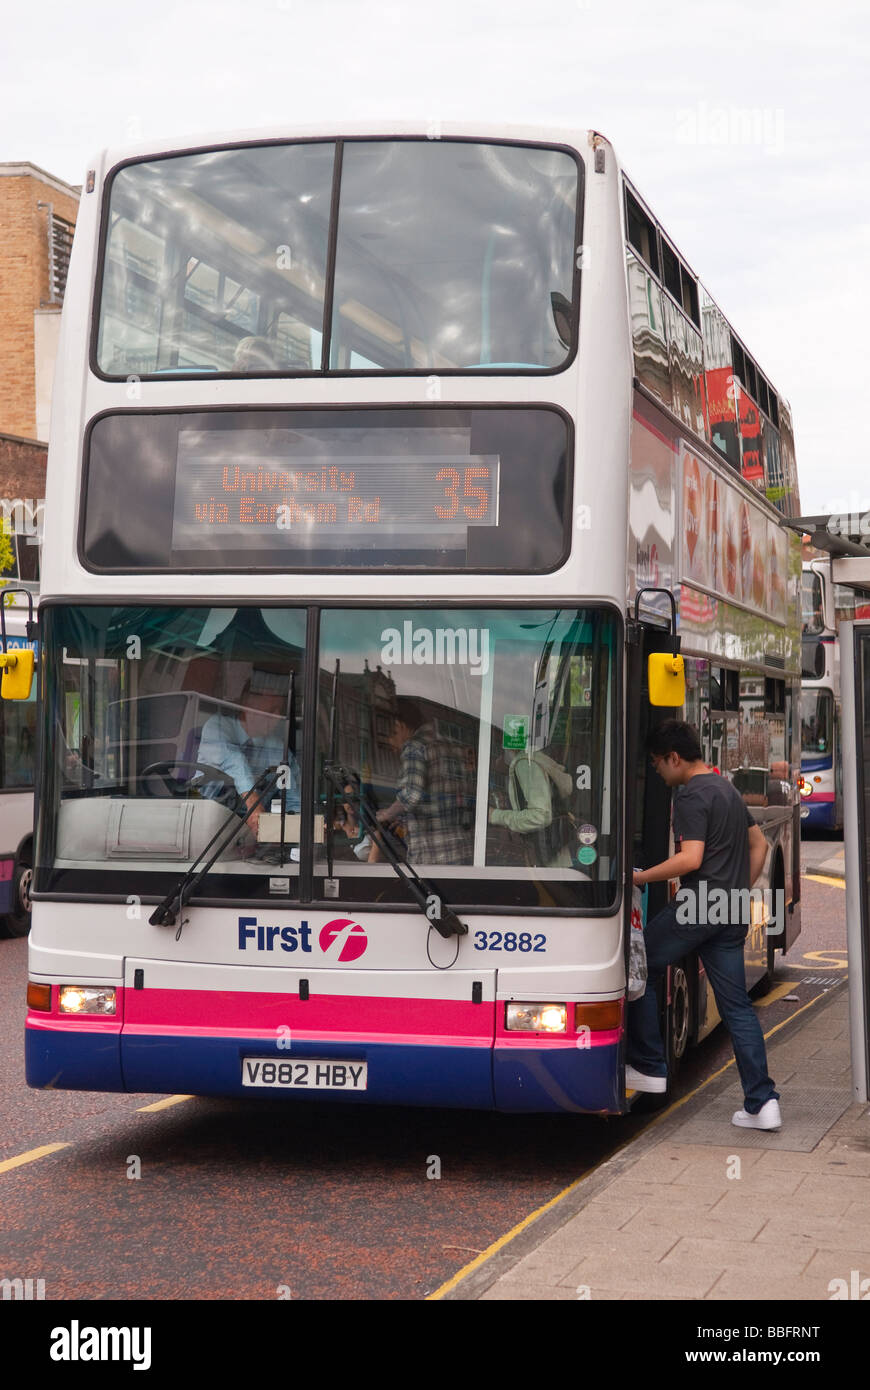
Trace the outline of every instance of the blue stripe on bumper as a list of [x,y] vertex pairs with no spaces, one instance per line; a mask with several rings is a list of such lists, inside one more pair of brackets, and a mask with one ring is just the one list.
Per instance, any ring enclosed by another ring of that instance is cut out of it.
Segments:
[[[199,1037],[150,1036],[26,1029],[26,1075],[28,1086],[39,1088],[230,1096],[289,1101],[299,1098],[334,1102],[462,1108],[514,1112],[622,1112],[625,1108],[617,1087],[618,1046],[588,1048],[496,1048],[333,1042],[296,1042],[289,1052],[255,1039]],[[317,1058],[368,1062],[367,1088],[364,1092],[248,1087],[242,1085],[242,1060],[246,1057],[273,1057],[276,1062]]]

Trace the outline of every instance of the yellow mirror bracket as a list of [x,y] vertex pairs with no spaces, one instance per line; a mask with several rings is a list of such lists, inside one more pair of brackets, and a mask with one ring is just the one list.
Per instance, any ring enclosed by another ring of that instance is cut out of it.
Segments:
[[681,707],[685,701],[685,679],[684,660],[682,656],[664,652],[650,653],[648,660],[648,678],[649,700],[651,705],[662,707]]
[[34,651],[26,649],[20,649],[0,655],[0,669],[2,673],[0,680],[0,698],[7,700],[27,700],[31,693],[34,671]]

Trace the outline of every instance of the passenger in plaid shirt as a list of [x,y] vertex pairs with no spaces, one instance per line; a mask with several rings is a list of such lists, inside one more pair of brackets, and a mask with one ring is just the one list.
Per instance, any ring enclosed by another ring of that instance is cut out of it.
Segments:
[[404,826],[407,857],[412,864],[471,864],[473,857],[473,835],[475,783],[473,771],[468,767],[462,745],[439,738],[433,723],[425,722],[419,707],[412,700],[401,698],[397,701],[392,744],[400,753],[400,769],[396,800],[377,814],[381,824]]

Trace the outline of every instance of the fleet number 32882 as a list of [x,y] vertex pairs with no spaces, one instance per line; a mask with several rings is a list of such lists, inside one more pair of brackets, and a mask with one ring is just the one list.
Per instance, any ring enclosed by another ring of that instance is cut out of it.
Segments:
[[474,935],[474,950],[482,950],[514,952],[518,951],[524,953],[545,951],[547,938],[544,934],[524,932],[477,931]]

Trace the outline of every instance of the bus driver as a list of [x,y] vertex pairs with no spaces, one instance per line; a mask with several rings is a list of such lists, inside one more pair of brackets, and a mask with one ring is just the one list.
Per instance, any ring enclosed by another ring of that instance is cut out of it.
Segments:
[[[268,768],[278,768],[284,764],[284,718],[286,702],[280,692],[253,692],[248,683],[240,696],[246,707],[238,713],[216,713],[204,723],[197,759],[225,773],[231,778],[238,796],[249,810],[248,823],[255,836],[263,804],[257,805],[258,795],[253,789],[255,781]],[[285,794],[287,812],[299,812],[301,805],[299,768],[293,752],[288,754],[289,778]],[[203,795],[212,799],[223,799],[228,790],[223,784],[212,781],[200,783],[199,789]],[[267,721],[257,719],[258,713],[273,716]]]

